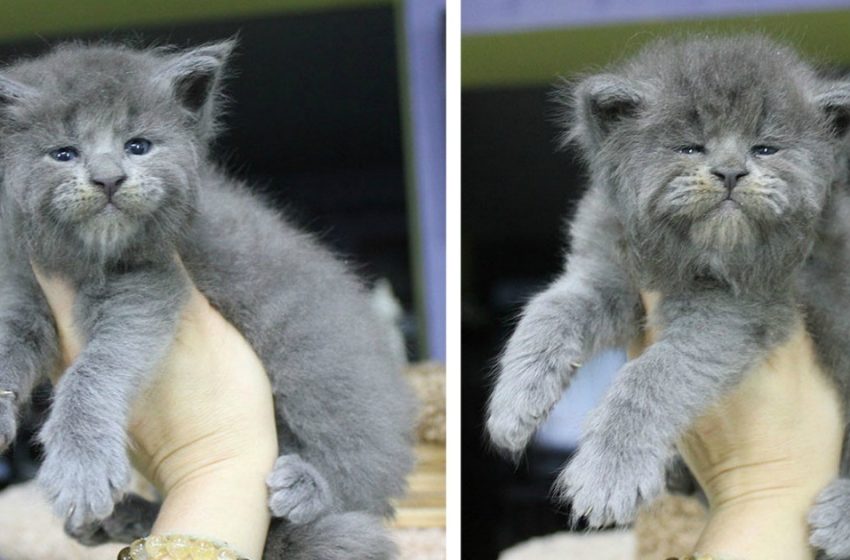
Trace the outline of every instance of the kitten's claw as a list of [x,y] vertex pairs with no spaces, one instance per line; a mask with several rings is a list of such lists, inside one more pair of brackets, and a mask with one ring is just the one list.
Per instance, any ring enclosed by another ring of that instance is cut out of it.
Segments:
[[812,546],[825,552],[828,557],[833,560],[842,560],[850,557],[850,479],[836,479],[827,486],[819,495],[808,516],[808,521],[811,529],[810,542]]
[[578,452],[559,476],[554,491],[561,502],[570,502],[574,518],[584,516],[589,526],[595,528],[611,524],[626,525],[633,521],[639,508],[659,495],[665,485],[664,456],[653,449],[621,448],[600,442],[591,437],[583,442]]
[[285,518],[295,524],[303,524],[313,521],[329,509],[332,501],[329,485],[319,471],[295,454],[289,454],[278,457],[272,472],[267,478],[267,483],[270,493],[269,505],[272,512],[275,516]]

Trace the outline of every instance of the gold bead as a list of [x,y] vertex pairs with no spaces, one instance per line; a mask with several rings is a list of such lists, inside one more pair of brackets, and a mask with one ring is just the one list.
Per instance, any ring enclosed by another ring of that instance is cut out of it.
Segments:
[[219,551],[216,560],[239,560],[238,556],[233,552],[229,550],[223,549]]
[[197,541],[194,548],[192,560],[216,560],[216,554],[218,550],[218,547],[206,541]]
[[185,537],[181,536],[172,536],[165,544],[165,549],[171,560],[191,560],[192,547],[189,540]]
[[225,544],[219,545],[214,542],[182,535],[167,535],[165,536],[152,536],[137,540],[118,554],[118,560],[247,560],[240,557]]
[[144,558],[150,557],[152,560],[156,560],[163,556],[166,551],[165,546],[165,538],[158,536],[149,536],[143,540],[143,550],[148,554]]
[[134,560],[149,560],[150,556],[145,549],[145,539],[141,539],[134,542],[130,547],[130,557]]

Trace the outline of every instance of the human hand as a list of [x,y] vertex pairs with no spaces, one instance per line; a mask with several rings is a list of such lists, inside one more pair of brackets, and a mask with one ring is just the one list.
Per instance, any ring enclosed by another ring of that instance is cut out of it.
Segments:
[[[710,507],[709,520],[696,546],[698,553],[750,560],[768,559],[807,560],[815,558],[809,543],[808,514],[817,496],[837,475],[844,432],[844,415],[837,392],[826,375],[818,366],[812,342],[800,321],[788,341],[774,350],[766,360],[748,373],[741,384],[704,414],[679,442],[678,449],[708,497]],[[646,294],[643,301],[650,315],[658,300],[656,295]],[[647,332],[647,338],[635,347],[636,352],[652,342],[653,332]]]
[[[271,471],[278,453],[271,386],[262,365],[247,340],[216,311],[193,285],[172,346],[151,383],[141,391],[131,411],[128,436],[130,457],[136,469],[156,486],[165,499],[151,534],[184,534],[226,542],[249,559],[261,558],[270,518],[265,478]],[[85,344],[74,324],[72,311],[75,295],[69,284],[59,278],[47,277],[36,270],[36,276],[53,312],[59,334],[64,369],[71,364]]]

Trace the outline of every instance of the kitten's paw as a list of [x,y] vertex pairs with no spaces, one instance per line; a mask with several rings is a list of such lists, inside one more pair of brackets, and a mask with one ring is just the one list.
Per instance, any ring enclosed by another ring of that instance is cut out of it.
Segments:
[[[507,357],[504,361],[513,364],[512,368],[503,370],[500,381],[494,390],[489,403],[486,427],[490,440],[495,447],[510,454],[514,458],[518,457],[527,446],[538,428],[545,420],[552,408],[560,399],[562,392],[561,382],[553,382],[552,378],[562,376],[571,377],[579,365],[574,362],[561,367],[567,370],[559,373],[547,370],[544,363],[527,362],[521,366],[524,374],[514,370],[518,362]],[[531,370],[536,370],[530,377],[539,381],[526,383],[522,382]]]
[[571,503],[574,518],[585,517],[589,526],[595,528],[611,524],[624,525],[632,522],[639,508],[659,495],[665,485],[665,457],[655,450],[606,445],[591,439],[581,444],[578,452],[559,476],[554,490],[560,501]]
[[0,453],[6,450],[14,441],[16,436],[17,428],[16,408],[13,402],[10,401],[8,397],[0,396]]
[[90,547],[96,546],[110,542],[109,537],[103,529],[101,523],[96,521],[78,526],[72,526],[69,519],[65,521],[64,528],[66,534],[81,544]]
[[116,504],[111,515],[102,521],[78,527],[72,527],[66,521],[65,530],[67,534],[85,546],[94,546],[109,542],[129,543],[149,535],[160,509],[160,504],[149,501],[134,494],[129,494]]
[[511,406],[498,402],[494,399],[491,403],[486,425],[490,440],[494,446],[514,457],[518,456],[526,447],[533,436],[541,419],[529,414],[523,414],[515,403]]
[[329,485],[319,471],[295,454],[287,454],[281,456],[277,459],[272,472],[267,478],[267,483],[270,493],[269,505],[272,512],[275,516],[285,518],[295,524],[304,524],[314,520],[324,513],[330,508],[332,501]]
[[830,559],[837,560],[850,558],[850,479],[836,479],[821,492],[809,513],[808,520],[811,529],[810,542],[812,546],[825,552]]
[[104,519],[112,513],[115,504],[123,495],[130,482],[130,467],[124,446],[117,447],[106,443],[110,438],[95,443],[89,442],[83,443],[69,434],[64,439],[52,438],[45,442],[45,459],[38,473],[38,481],[53,506],[55,513],[66,520],[66,529],[69,533],[83,537],[93,532],[98,521]]

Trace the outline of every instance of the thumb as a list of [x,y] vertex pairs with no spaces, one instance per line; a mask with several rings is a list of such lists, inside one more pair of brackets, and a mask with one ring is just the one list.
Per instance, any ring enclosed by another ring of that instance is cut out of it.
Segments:
[[32,262],[32,268],[36,279],[44,294],[52,313],[56,326],[60,344],[63,363],[63,367],[67,367],[79,353],[83,345],[82,339],[78,330],[74,327],[73,314],[73,308],[76,296],[73,286],[65,279],[58,276],[46,274]]

